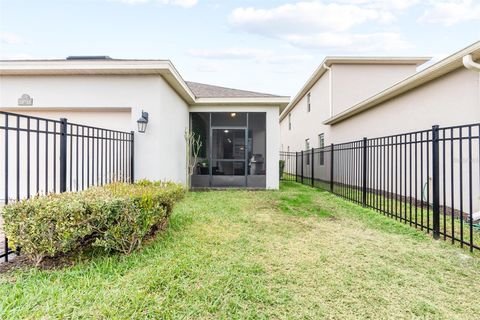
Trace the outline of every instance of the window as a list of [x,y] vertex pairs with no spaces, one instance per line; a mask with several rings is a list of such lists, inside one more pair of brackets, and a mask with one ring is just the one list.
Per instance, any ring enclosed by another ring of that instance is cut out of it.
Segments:
[[320,149],[319,156],[319,163],[320,165],[324,165],[324,133],[322,133],[318,135],[319,142],[318,144]]
[[[305,147],[306,151],[309,151],[310,149],[310,139],[305,139]],[[308,154],[306,157],[306,165],[309,165],[310,163],[310,157]]]
[[290,152],[290,146],[287,146],[287,151]]
[[290,131],[291,129],[291,114],[289,114],[288,117],[288,127]]
[[310,91],[307,95],[307,112],[310,112],[311,110],[311,96]]

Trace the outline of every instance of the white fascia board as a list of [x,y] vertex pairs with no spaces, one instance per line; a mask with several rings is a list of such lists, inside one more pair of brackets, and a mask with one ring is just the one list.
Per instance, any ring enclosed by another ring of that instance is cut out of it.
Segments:
[[325,63],[329,66],[335,64],[357,64],[380,65],[384,64],[401,65],[413,65],[417,66],[425,63],[432,59],[432,57],[407,57],[409,56],[402,57],[376,56],[378,57],[372,56],[330,56],[325,59]]
[[386,64],[390,64],[394,65],[399,64],[414,65],[418,66],[430,60],[432,57],[371,57],[339,56],[327,56],[321,63],[320,65],[314,72],[303,86],[298,93],[287,106],[280,116],[280,121],[284,119],[286,116],[308,92],[323,75],[332,64],[367,64],[371,65]]
[[193,93],[182,78],[177,70],[169,60],[135,61],[114,61],[72,61],[64,60],[58,61],[54,60],[38,61],[32,61],[0,61],[0,75],[161,75],[169,84],[186,102],[190,104],[195,102],[195,97]]
[[174,90],[190,105],[266,105],[279,106],[281,111],[287,106],[290,101],[290,97],[272,97],[218,98],[196,98],[170,60],[104,60],[94,61],[88,60],[84,61],[60,60],[31,60],[29,61],[0,61],[0,75],[161,75]]
[[280,116],[280,121],[282,121],[286,116],[298,103],[307,93],[322,76],[327,70],[325,67],[326,61],[328,59],[324,59],[320,65],[310,77],[304,85],[282,112]]
[[77,112],[79,111],[86,112],[131,112],[132,108],[130,107],[71,107],[41,107],[25,106],[27,107],[21,106],[17,106],[13,107],[0,107],[0,111],[13,112],[17,112],[40,111],[73,111]]
[[367,99],[324,121],[323,124],[328,125],[335,124],[363,111],[376,106],[381,103],[397,96],[444,75],[463,66],[463,57],[468,54],[472,54],[473,58],[480,58],[480,40],[465,49],[461,50],[429,67],[397,83],[390,87]]
[[253,98],[197,98],[195,102],[194,106],[203,106],[210,105],[214,106],[243,105],[243,106],[248,105],[256,106],[261,105],[268,105],[277,106],[282,109],[289,103],[290,99],[289,97],[257,97]]

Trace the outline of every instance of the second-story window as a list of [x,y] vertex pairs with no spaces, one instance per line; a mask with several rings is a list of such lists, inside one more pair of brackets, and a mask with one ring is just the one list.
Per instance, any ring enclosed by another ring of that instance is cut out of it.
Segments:
[[288,127],[290,131],[291,129],[291,114],[288,114]]
[[307,112],[310,112],[311,110],[311,95],[310,91],[307,95]]
[[323,166],[324,164],[324,133],[322,133],[318,135],[319,143],[319,150],[320,148],[319,157],[319,164]]

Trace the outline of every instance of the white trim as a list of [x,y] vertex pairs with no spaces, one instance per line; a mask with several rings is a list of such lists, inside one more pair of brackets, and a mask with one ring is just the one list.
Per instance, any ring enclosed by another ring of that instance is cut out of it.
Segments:
[[130,107],[38,107],[30,106],[26,107],[18,106],[12,107],[0,107],[0,111],[16,112],[37,111],[43,112],[50,111],[54,111],[53,112],[57,111],[74,112],[131,112],[132,108]]
[[446,74],[463,66],[463,57],[468,54],[472,54],[473,58],[480,58],[480,40],[470,46],[417,73],[401,81],[377,94],[330,118],[323,122],[323,124],[330,125],[338,123],[348,118],[365,110],[373,107],[385,101],[393,98],[399,95]]
[[415,65],[419,65],[429,61],[432,57],[349,57],[331,56],[325,58],[309,79],[307,81],[296,96],[292,100],[282,112],[280,116],[280,122],[284,119],[286,114],[291,111],[322,76],[327,70],[327,68],[334,64],[392,64]]
[[289,103],[290,99],[289,97],[253,97],[249,98],[197,98],[195,101],[194,106],[200,106],[209,105],[207,106],[216,105],[220,106],[225,105],[225,106],[232,105],[266,105],[277,106],[283,108]]
[[272,105],[278,106],[282,110],[290,102],[290,97],[274,97],[222,98],[196,98],[195,96],[174,66],[169,60],[58,60],[30,60],[28,61],[0,61],[0,75],[95,75],[161,75],[167,82],[180,96],[187,104],[192,105]]

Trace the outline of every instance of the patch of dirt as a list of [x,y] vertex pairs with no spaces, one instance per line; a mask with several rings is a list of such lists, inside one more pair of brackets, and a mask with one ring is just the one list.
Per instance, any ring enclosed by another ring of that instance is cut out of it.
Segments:
[[32,265],[31,261],[24,256],[17,256],[13,259],[12,259],[15,254],[11,254],[9,257],[9,262],[3,262],[5,261],[0,262],[0,273],[5,273],[15,269],[19,269],[24,267],[28,267],[32,266]]

